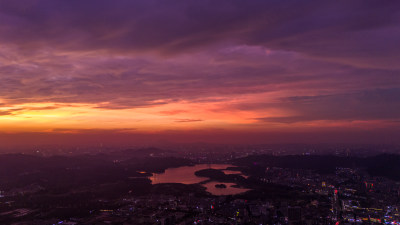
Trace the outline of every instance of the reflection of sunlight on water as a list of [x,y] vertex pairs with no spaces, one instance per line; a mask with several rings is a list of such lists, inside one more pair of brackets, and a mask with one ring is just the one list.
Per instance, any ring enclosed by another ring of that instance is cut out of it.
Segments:
[[[217,182],[213,181],[202,185],[207,188],[206,191],[209,192],[214,195],[233,195],[243,193],[251,189],[240,188],[232,187],[232,186],[236,185],[235,183],[231,183]],[[226,188],[218,188],[214,186],[218,184],[225,184],[226,186]]]
[[167,169],[164,173],[156,174],[158,173],[153,173],[153,176],[151,177],[150,178],[153,184],[164,183],[173,183],[192,184],[199,183],[208,179],[203,177],[198,177],[194,174],[195,172],[200,170],[212,168],[213,169],[225,169],[230,166],[232,166],[233,165],[225,164],[197,164],[199,165],[191,166],[187,166],[175,168],[171,168]]
[[[234,167],[233,165],[227,164],[199,164],[194,166],[187,166],[175,168],[169,168],[163,173],[158,174],[153,172],[153,176],[150,178],[153,184],[166,183],[172,183],[193,184],[202,182],[208,180],[208,178],[202,177],[197,177],[194,172],[205,169],[217,169],[221,170],[226,174],[236,174],[241,175],[246,178],[248,178],[239,171],[224,170],[229,167]],[[230,187],[237,184],[233,183],[224,183],[212,181],[202,185],[206,187],[208,192],[215,195],[230,195],[242,193],[249,190],[249,189]],[[225,184],[228,188],[216,188],[214,184]]]

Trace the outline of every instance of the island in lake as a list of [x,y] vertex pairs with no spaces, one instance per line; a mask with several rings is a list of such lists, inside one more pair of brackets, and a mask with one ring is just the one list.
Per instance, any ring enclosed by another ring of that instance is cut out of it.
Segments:
[[224,184],[216,184],[215,187],[218,188],[226,188],[228,187]]

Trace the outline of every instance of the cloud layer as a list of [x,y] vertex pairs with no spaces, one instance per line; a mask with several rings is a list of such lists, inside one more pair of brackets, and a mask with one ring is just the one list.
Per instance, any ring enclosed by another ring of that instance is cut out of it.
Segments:
[[[0,0],[0,123],[14,126],[1,118],[28,117],[27,112],[48,113],[52,110],[61,110],[75,104],[87,105],[91,111],[82,108],[83,113],[115,111],[115,125],[128,118],[120,114],[130,110],[138,115],[139,128],[157,117],[164,130],[167,123],[173,128],[185,126],[251,130],[255,127],[270,130],[280,126],[286,129],[288,124],[307,127],[311,123],[321,127],[358,121],[392,127],[400,118],[400,52],[397,46],[400,39],[400,3],[396,1],[335,1],[331,2],[311,1],[245,1],[241,0],[203,1],[177,1],[169,2],[157,0],[115,2],[106,0],[86,1],[36,0],[22,1]],[[71,128],[62,126],[53,121],[53,129]],[[137,129],[132,120],[128,127],[117,127]]]

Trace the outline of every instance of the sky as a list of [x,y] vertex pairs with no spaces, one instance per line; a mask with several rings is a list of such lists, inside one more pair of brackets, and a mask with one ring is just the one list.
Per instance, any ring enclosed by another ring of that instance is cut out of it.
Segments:
[[122,143],[149,142],[160,140],[175,142],[263,143],[282,142],[350,142],[399,143],[400,129],[400,1],[358,0],[352,1],[282,0],[176,0],[172,1],[154,0],[139,1],[125,0],[18,0],[0,0],[0,145],[26,144],[106,142]]

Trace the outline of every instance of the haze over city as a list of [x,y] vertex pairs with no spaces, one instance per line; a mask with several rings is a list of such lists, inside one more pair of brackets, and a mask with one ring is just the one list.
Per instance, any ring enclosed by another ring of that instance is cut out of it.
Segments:
[[398,48],[400,37],[399,1],[257,1],[160,1],[156,0],[136,1],[80,1],[30,0],[26,1],[0,1],[0,146],[55,144],[95,144],[102,143],[119,144],[151,143],[155,141],[230,143],[250,144],[255,143],[369,143],[388,144],[399,143],[400,99],[400,52]]

